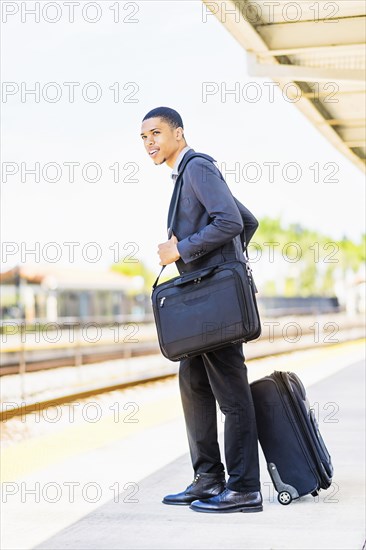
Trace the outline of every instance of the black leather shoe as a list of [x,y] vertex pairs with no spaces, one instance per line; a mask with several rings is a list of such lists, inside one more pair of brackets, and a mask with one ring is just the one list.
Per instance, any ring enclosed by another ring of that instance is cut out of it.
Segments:
[[173,494],[165,496],[162,502],[171,505],[189,505],[194,501],[200,499],[208,499],[213,496],[218,495],[225,489],[225,477],[224,472],[220,473],[198,473],[191,484],[182,492],[177,494]]
[[226,488],[223,492],[218,495],[205,500],[200,499],[193,502],[190,506],[191,509],[198,512],[217,513],[244,512],[258,512],[263,510],[262,503],[262,497],[260,491],[250,492],[237,492]]

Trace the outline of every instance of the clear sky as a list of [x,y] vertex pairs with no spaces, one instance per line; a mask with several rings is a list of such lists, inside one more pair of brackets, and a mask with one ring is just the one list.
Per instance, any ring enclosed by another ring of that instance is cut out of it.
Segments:
[[[358,242],[364,227],[365,175],[336,150],[278,90],[270,102],[269,80],[251,78],[247,73],[245,52],[213,15],[203,22],[201,1],[121,2],[119,15],[115,2],[103,1],[81,13],[87,2],[81,1],[74,13],[74,23],[70,22],[70,10],[60,1],[58,13],[54,8],[41,14],[38,23],[31,14],[17,12],[3,24],[2,53],[2,81],[8,83],[2,105],[3,129],[2,163],[10,173],[2,186],[2,241],[20,253],[3,256],[3,271],[21,260],[20,252],[39,246],[40,255],[22,257],[32,262],[52,258],[57,251],[46,244],[56,242],[60,265],[68,265],[70,258],[70,242],[75,243],[75,265],[101,269],[112,265],[117,247],[124,258],[128,253],[158,270],[157,244],[166,240],[166,216],[172,190],[169,166],[156,167],[145,153],[140,136],[141,120],[148,110],[160,105],[172,106],[182,114],[188,144],[197,150],[211,154],[226,172],[238,167],[242,176],[227,175],[227,181],[235,195],[259,218],[281,216],[285,223],[300,223],[337,239],[345,235]],[[40,181],[36,182],[33,174],[21,172],[40,164]],[[272,182],[267,163],[279,163]],[[239,85],[240,99],[231,94],[220,94]],[[295,179],[295,169],[289,163],[300,165],[299,181],[285,181]],[[40,89],[39,101],[25,90]],[[73,182],[69,163],[77,163]],[[315,163],[319,166],[319,182],[315,181]],[[204,88],[214,91],[205,98],[202,92]],[[101,257],[96,263],[91,262],[99,250]],[[96,24],[85,21],[100,17]],[[86,246],[91,242],[98,243],[96,248]],[[59,18],[59,22],[51,23],[46,20]],[[69,100],[73,86],[74,102]],[[258,163],[258,170],[247,163]],[[98,92],[101,99],[92,102]]]

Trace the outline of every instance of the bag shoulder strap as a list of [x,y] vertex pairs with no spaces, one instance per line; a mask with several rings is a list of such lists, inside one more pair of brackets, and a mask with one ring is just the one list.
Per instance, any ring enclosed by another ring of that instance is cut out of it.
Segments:
[[[214,159],[208,155],[202,153],[198,153],[194,152],[189,155],[189,150],[184,157],[180,165],[180,169],[175,185],[176,194],[172,212],[168,234],[168,240],[170,239],[173,233],[173,223],[174,223],[177,211],[179,200],[182,184],[182,177],[184,170],[188,163],[194,158],[200,157],[212,162]],[[166,266],[163,265],[159,274],[152,287],[152,290],[154,290],[158,283],[160,277],[162,273]]]
[[[182,176],[185,168],[188,163],[194,158],[203,158],[213,163],[215,162],[214,158],[209,155],[203,153],[193,152],[191,154],[187,152],[182,161],[180,165],[180,170],[177,179],[175,183],[176,194],[172,212],[168,234],[168,240],[170,239],[173,233],[173,225],[176,216],[179,200],[182,184]],[[158,283],[160,277],[162,273],[166,266],[162,266],[162,267],[160,272],[152,287],[153,292]],[[245,246],[246,244],[245,224],[243,223],[244,240]],[[246,245],[245,247],[244,251],[248,261],[249,261]],[[222,179],[224,179],[221,173],[220,171]]]
[[[193,153],[190,157],[186,159],[186,155],[184,161],[183,159],[184,164],[183,165],[183,171],[185,167],[191,158],[198,157],[204,158],[205,159],[209,161],[213,164],[215,163],[215,159],[209,155],[202,153]],[[244,237],[243,248],[243,252],[248,262],[249,262],[249,260],[247,248],[247,244],[245,226],[244,218],[243,221],[243,233]],[[221,171],[217,168],[216,164],[215,166],[220,174],[222,179],[225,181],[223,175],[222,177]],[[233,194],[233,198],[237,204],[237,200]],[[172,222],[170,223],[171,227],[173,226]],[[172,216],[172,221],[173,219],[173,214]],[[179,191],[180,193],[180,188]]]
[[179,202],[182,184],[182,176],[185,168],[190,161],[195,158],[203,158],[212,162],[214,159],[208,155],[203,154],[194,152],[191,154],[188,153],[184,157],[180,166],[180,170],[177,179],[175,183],[175,194],[176,194],[172,212],[168,234],[168,239],[170,239],[172,235],[173,231],[173,226],[175,219]]

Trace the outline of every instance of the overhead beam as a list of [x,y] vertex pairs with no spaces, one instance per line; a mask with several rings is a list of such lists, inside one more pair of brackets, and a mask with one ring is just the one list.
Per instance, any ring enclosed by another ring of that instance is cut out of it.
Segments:
[[365,82],[365,71],[356,69],[343,69],[315,67],[309,67],[301,65],[287,64],[260,63],[256,54],[247,52],[248,64],[248,71],[251,76],[287,79],[290,81],[319,82],[341,81],[350,82]]
[[[365,7],[364,0],[337,0],[337,2],[327,2],[327,0],[323,0],[315,2],[312,0],[299,0],[296,2],[290,2],[287,0],[278,0],[274,2],[258,2],[258,0],[243,0],[247,3],[248,9],[250,4],[254,4],[255,8],[254,13],[260,13],[266,23],[287,22],[295,21],[299,20],[304,21],[317,21],[322,15],[327,24],[337,20],[341,17],[343,18],[364,15]],[[255,20],[255,15],[252,15],[252,21]]]
[[[354,90],[344,90],[340,89],[336,91],[337,95],[353,95],[357,94],[357,95],[361,94],[363,95],[365,94],[365,90],[364,85],[362,89]],[[330,92],[325,90],[317,90],[316,93],[316,97],[320,97],[329,96]],[[310,99],[314,99],[314,95],[315,95],[314,91],[310,92],[304,92],[302,93],[302,97]]]
[[340,135],[345,142],[352,141],[361,141],[365,142],[366,138],[365,127],[341,127],[337,128],[337,130]]
[[327,119],[322,123],[327,124],[333,126],[345,126],[354,128],[359,127],[365,127],[366,125],[366,119],[361,118],[355,119]]
[[364,140],[354,140],[352,141],[345,141],[344,143],[350,148],[352,148],[365,147],[366,143],[366,141]]
[[335,46],[345,46],[363,44],[366,40],[366,16],[355,16],[357,17],[341,18],[333,22],[328,22],[320,21],[316,23],[313,21],[301,21],[290,23],[279,23],[267,25],[256,25],[256,30],[268,47],[269,50],[279,50],[299,48]]
[[292,47],[283,49],[271,49],[264,51],[256,51],[256,53],[262,57],[289,55],[308,54],[313,52],[316,53],[335,55],[337,56],[342,54],[351,55],[358,53],[363,56],[364,55],[365,45],[364,43],[357,44],[317,46],[296,47]]

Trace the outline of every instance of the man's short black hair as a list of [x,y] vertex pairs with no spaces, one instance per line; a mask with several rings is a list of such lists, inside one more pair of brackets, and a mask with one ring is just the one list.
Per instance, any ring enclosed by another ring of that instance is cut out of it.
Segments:
[[159,117],[167,123],[173,128],[183,127],[183,122],[181,117],[179,113],[173,109],[166,107],[162,106],[154,109],[148,112],[143,119],[143,121],[152,118]]

